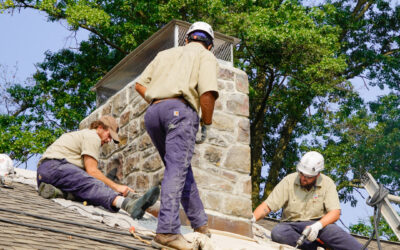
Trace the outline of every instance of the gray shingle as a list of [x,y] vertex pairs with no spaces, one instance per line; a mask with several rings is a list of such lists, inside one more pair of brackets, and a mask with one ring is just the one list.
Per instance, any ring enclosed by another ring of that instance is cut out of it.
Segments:
[[[81,238],[64,234],[18,225],[0,222],[0,249],[101,249],[127,249],[123,247]],[[38,195],[36,190],[31,186],[19,183],[13,183],[14,189],[8,189],[0,188],[0,194],[1,208],[24,212],[53,218],[87,224],[101,228],[114,230],[123,232],[127,231],[110,227],[104,224],[92,220],[61,206],[53,201],[44,199]],[[34,225],[47,227],[70,232],[119,242],[133,247],[147,249],[153,249],[152,247],[144,244],[131,236],[110,233],[68,224],[40,219],[29,216],[2,211],[0,211],[0,218]]]

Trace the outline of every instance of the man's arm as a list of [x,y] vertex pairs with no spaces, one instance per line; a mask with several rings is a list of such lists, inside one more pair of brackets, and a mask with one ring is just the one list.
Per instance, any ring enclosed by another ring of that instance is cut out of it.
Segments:
[[271,210],[265,202],[263,202],[254,210],[253,214],[254,220],[257,221],[266,216],[271,212]]
[[146,102],[148,102],[145,98],[145,93],[147,88],[144,86],[138,83],[136,83],[135,86],[135,90],[140,94],[142,98],[146,100]]
[[129,191],[134,192],[136,192],[134,190],[125,185],[121,185],[116,183],[109,179],[98,169],[98,165],[97,160],[96,160],[92,157],[88,155],[84,155],[84,164],[86,172],[91,176],[103,182],[115,191],[122,194],[123,196],[127,195]]
[[204,93],[200,96],[200,105],[202,112],[202,120],[205,125],[210,125],[212,122],[212,118],[215,104],[216,96],[215,92],[213,91],[209,91]]
[[319,221],[322,225],[324,227],[330,224],[332,224],[336,222],[340,217],[341,210],[340,209],[336,209],[329,212],[320,219]]

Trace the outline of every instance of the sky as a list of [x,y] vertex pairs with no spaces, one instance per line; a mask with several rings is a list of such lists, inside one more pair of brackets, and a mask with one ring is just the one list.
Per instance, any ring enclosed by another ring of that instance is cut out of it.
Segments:
[[[30,10],[21,10],[21,12],[12,15],[7,13],[0,14],[0,29],[2,36],[0,40],[0,65],[6,66],[8,70],[12,71],[17,65],[16,80],[22,82],[36,71],[35,64],[43,61],[45,52],[50,51],[55,52],[63,48],[74,48],[78,47],[79,41],[87,39],[89,33],[86,31],[80,31],[76,34],[68,30],[66,24],[48,22],[45,14]],[[366,219],[373,214],[373,209],[365,204],[365,200],[368,196],[364,190],[363,193],[364,199],[357,193],[356,195],[359,202],[357,207],[353,208],[348,204],[342,204],[342,214],[341,218],[345,225],[349,226],[350,223],[355,224],[361,219]],[[354,80],[355,87],[367,101],[374,100],[378,95],[387,92],[374,88],[366,88],[360,78]],[[39,158],[31,158],[27,165],[28,169],[36,170],[36,165]],[[342,226],[339,221],[338,225]]]
[[[34,10],[26,9],[12,14],[6,13],[0,14],[0,29],[2,36],[0,40],[0,70],[5,70],[8,78],[15,74],[15,78],[13,82],[23,83],[28,78],[36,71],[35,63],[36,64],[44,61],[46,51],[56,52],[61,49],[66,48],[77,48],[80,41],[87,39],[89,34],[87,31],[72,32],[67,29],[67,24],[58,22],[54,23],[48,22],[45,14]],[[36,165],[40,156],[30,158],[27,163],[20,166],[32,170],[36,170]]]

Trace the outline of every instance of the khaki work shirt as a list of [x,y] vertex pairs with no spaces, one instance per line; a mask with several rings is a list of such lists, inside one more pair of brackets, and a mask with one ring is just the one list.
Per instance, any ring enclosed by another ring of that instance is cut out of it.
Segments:
[[265,201],[269,208],[274,212],[278,211],[281,208],[283,208],[282,221],[306,221],[319,219],[332,210],[340,209],[340,204],[336,187],[332,179],[322,173],[317,179],[315,186],[309,190],[308,190],[300,186],[300,175],[296,172],[288,175],[277,185]]
[[95,129],[90,130],[85,128],[84,130],[76,131],[64,134],[48,147],[39,162],[39,166],[44,159],[65,159],[69,162],[85,170],[83,160],[83,155],[88,155],[92,157],[97,161],[99,161],[101,142],[101,140],[97,133]]
[[218,64],[214,55],[201,44],[196,42],[192,42],[184,46],[169,49],[159,52],[155,58],[145,69],[137,82],[147,88],[145,94],[145,99],[149,102],[155,99],[160,99],[176,97],[183,97],[198,113],[200,108],[199,97],[204,93],[210,91],[214,91],[218,94],[217,76]]

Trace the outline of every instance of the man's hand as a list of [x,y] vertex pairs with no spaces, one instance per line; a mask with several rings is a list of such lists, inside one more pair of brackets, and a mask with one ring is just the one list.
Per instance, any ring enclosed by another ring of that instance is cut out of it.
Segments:
[[198,139],[196,139],[196,143],[199,144],[203,143],[206,140],[207,136],[207,131],[210,129],[211,125],[207,125],[203,124],[201,126],[201,137]]
[[319,231],[323,228],[323,225],[319,221],[315,223],[310,226],[308,226],[312,229],[311,230],[307,238],[310,242],[312,242],[316,240],[318,236]]
[[129,192],[135,193],[135,191],[131,188],[125,185],[116,184],[115,189],[115,191],[119,193],[125,197],[127,196]]

